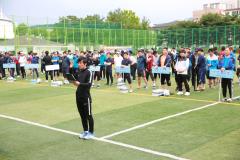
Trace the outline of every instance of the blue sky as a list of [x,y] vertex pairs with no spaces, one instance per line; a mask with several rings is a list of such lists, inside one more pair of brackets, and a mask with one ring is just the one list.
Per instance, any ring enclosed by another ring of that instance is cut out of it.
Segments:
[[23,16],[22,18],[15,18],[18,19],[25,20],[28,15],[31,23],[35,23],[35,21],[46,21],[46,17],[48,17],[49,22],[56,20],[59,16],[74,15],[79,17],[83,17],[87,15],[91,15],[95,13],[99,14],[105,18],[108,12],[117,8],[128,9],[135,11],[137,15],[141,18],[146,17],[150,20],[152,24],[155,24],[169,22],[175,20],[180,20],[188,18],[191,18],[193,10],[202,8],[203,3],[209,3],[215,0],[0,0],[0,6],[3,10],[6,15],[10,15]]

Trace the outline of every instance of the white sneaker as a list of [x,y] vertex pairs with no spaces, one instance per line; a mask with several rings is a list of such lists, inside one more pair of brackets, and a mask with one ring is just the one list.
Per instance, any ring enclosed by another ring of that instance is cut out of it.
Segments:
[[79,134],[79,138],[84,139],[85,137],[88,133],[88,131],[85,131]]
[[134,91],[131,89],[130,88],[129,93],[132,93]]
[[232,100],[233,99],[229,98],[225,101],[230,102],[232,102]]
[[190,92],[187,92],[183,95],[187,96],[190,96]]
[[83,139],[88,140],[93,139],[94,138],[94,134],[90,132],[88,132],[83,138]]
[[48,83],[48,80],[45,80],[46,83]]
[[183,95],[183,92],[182,91],[178,91],[177,94],[178,95]]

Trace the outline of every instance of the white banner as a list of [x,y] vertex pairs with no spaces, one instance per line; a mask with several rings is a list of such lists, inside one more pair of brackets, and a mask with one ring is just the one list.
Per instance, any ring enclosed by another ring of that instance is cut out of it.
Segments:
[[60,69],[59,64],[55,65],[49,65],[45,66],[46,71],[48,71],[59,70]]

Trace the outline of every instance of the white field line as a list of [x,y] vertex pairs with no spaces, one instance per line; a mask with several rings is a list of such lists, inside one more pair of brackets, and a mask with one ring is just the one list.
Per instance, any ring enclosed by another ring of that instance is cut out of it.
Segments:
[[[183,115],[193,112],[207,108],[218,104],[222,102],[214,102],[216,103],[207,104],[209,105],[204,105],[204,106],[189,110],[181,112],[176,114],[161,118],[148,122],[147,122],[143,124],[132,127],[124,130],[113,133],[102,137],[101,138],[105,139],[110,138],[114,136],[115,136],[128,132],[141,128],[151,125],[155,123],[156,123],[166,120],[177,117]],[[238,99],[240,96],[236,97],[232,98],[234,99]]]
[[[166,153],[156,151],[140,147],[119,142],[110,140],[107,139],[94,137],[93,139],[99,141],[116,145],[123,147],[128,148],[139,151],[155,155],[170,158],[176,160],[186,160],[188,159],[184,158],[173,155]],[[51,130],[68,134],[72,135],[77,136],[80,134],[75,132],[74,132],[57,128],[52,127],[38,123],[25,120],[18,118],[5,115],[0,114],[0,117],[3,118],[13,120],[19,122],[20,122],[31,125],[36,126],[43,128],[45,128]]]
[[204,106],[189,110],[185,111],[172,115],[161,118],[148,122],[144,123],[140,125],[135,126],[130,128],[119,131],[102,137],[100,137],[105,139],[109,138],[122,134],[128,132],[138,129],[154,124],[162,121],[177,117],[183,115],[196,111],[204,109],[209,107],[212,106],[219,104],[221,102],[214,102],[216,103],[212,103]]

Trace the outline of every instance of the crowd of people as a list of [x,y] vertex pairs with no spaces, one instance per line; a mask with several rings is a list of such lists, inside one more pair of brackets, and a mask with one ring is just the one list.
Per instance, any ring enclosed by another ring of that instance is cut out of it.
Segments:
[[[135,55],[131,50],[122,50],[106,51],[102,50],[98,51],[79,51],[77,50],[73,52],[71,50],[65,51],[61,53],[57,51],[49,54],[49,50],[39,54],[31,51],[26,55],[21,51],[15,55],[10,52],[0,53],[0,78],[2,79],[6,78],[6,71],[9,71],[9,76],[13,78],[20,77],[25,80],[28,74],[35,74],[39,80],[39,72],[45,75],[45,81],[48,82],[50,76],[51,81],[57,80],[60,75],[62,75],[64,79],[64,83],[67,84],[66,74],[70,73],[75,74],[79,73],[78,62],[79,57],[87,57],[87,66],[99,66],[101,71],[95,71],[93,75],[93,86],[100,87],[100,80],[106,80],[106,85],[112,86],[115,80],[122,79],[129,84],[129,93],[133,92],[132,81],[137,81],[137,89],[142,88],[142,80],[144,84],[143,88],[147,89],[151,85],[155,88],[159,82],[161,88],[168,89],[171,85],[171,75],[176,84],[177,95],[181,95],[190,96],[190,83],[194,91],[204,91],[206,87],[206,83],[208,83],[209,88],[214,88],[219,82],[218,78],[211,77],[209,73],[211,69],[230,70],[237,71],[238,77],[240,72],[235,62],[240,61],[240,55],[236,57],[236,51],[231,47],[222,47],[220,51],[216,48],[210,48],[206,53],[200,47],[193,50],[189,48],[181,48],[177,51],[175,48],[169,49],[164,47],[160,53],[153,49],[146,50],[144,49],[139,49]],[[232,101],[232,79],[222,78],[221,85],[222,85],[223,101]],[[152,71],[154,67],[168,67],[172,70],[170,74],[165,74],[153,73]],[[130,73],[123,73],[114,72],[114,67],[120,67],[123,66],[130,66]],[[39,64],[41,70],[33,69],[29,72],[26,72],[24,66],[27,64]],[[59,65],[60,70],[48,71],[44,67],[48,65]],[[4,63],[12,63],[16,64],[16,68],[12,68],[6,69],[2,67]],[[229,92],[229,98],[227,98],[227,88]],[[183,91],[183,84],[185,89],[185,94]]]

